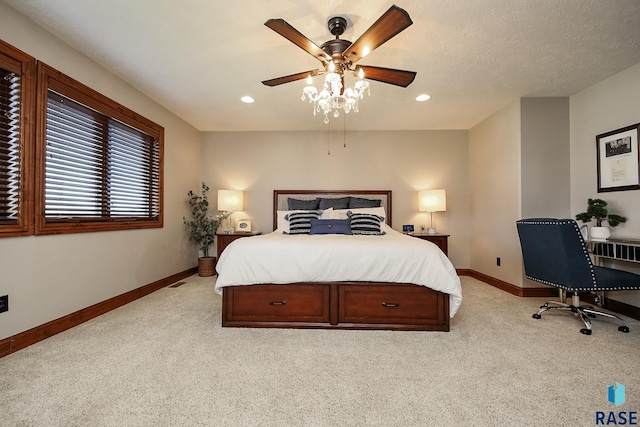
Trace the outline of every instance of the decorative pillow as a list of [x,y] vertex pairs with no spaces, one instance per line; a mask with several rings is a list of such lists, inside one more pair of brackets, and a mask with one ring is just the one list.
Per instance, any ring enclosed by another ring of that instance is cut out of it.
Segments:
[[349,203],[350,197],[343,197],[341,198],[320,198],[319,207],[320,210],[326,209],[332,207],[335,209],[346,209],[349,207]]
[[[277,219],[276,228],[275,232],[282,234],[288,234],[289,230],[289,222],[286,218],[286,216],[292,213],[307,212],[307,210],[286,210],[282,211],[277,211]],[[333,218],[333,209],[328,209],[323,211],[319,218],[322,219],[329,219]],[[344,218],[346,218],[346,214],[345,212]]]
[[354,197],[350,197],[349,203],[348,207],[352,209],[357,208],[373,208],[381,206],[381,200],[375,200],[363,198]]
[[381,206],[382,207],[370,208],[349,209],[333,210],[331,218],[336,219],[344,219],[348,218],[347,214],[348,212],[357,213],[363,213],[376,215],[386,218],[386,213],[385,208]]
[[322,212],[323,211],[316,210],[312,211],[308,211],[294,212],[289,214],[284,217],[289,223],[289,232],[284,234],[309,234],[311,229],[311,219],[313,218],[318,219]]
[[311,218],[310,223],[311,227],[310,232],[311,235],[318,234],[339,234],[352,235],[351,226],[351,220],[349,219],[344,220],[328,219],[319,219]]
[[350,211],[346,214],[351,220],[351,230],[354,235],[383,235],[387,233],[381,230],[381,222],[385,219],[382,217],[377,215],[361,213],[354,213]]
[[320,201],[318,198],[310,200],[305,200],[290,198],[289,197],[287,201],[289,210],[318,210]]

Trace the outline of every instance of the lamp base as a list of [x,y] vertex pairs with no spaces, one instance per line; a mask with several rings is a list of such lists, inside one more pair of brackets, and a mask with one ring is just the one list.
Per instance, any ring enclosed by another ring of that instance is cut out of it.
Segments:
[[429,235],[433,235],[437,234],[436,228],[430,227],[428,228],[427,229],[427,234]]
[[225,234],[233,234],[234,232],[234,228],[232,224],[232,212],[229,212],[228,221],[229,219],[228,225],[229,226],[224,229]]

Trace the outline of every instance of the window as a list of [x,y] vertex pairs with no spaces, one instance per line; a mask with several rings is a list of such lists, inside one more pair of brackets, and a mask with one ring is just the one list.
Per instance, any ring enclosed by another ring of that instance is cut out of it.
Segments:
[[0,40],[0,237],[25,235],[33,233],[32,192],[33,181],[31,156],[33,143],[32,123],[34,104],[33,100],[35,83],[35,59]]
[[37,164],[36,177],[36,234],[43,234],[162,227],[162,174],[163,128],[44,64],[38,63],[37,115],[38,119],[36,154]]

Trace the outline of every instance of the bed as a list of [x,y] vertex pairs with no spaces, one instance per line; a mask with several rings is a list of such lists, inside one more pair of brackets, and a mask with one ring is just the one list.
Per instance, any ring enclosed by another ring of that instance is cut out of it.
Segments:
[[[462,301],[460,281],[447,256],[433,243],[402,234],[391,228],[391,191],[307,191],[275,190],[273,206],[274,232],[235,240],[223,251],[217,264],[216,292],[222,295],[222,327],[254,327],[450,331],[450,321]],[[298,230],[296,220],[311,214],[312,234]],[[333,234],[344,225],[343,220],[347,220],[355,235]],[[377,227],[357,222],[364,218],[369,222],[372,216],[378,218]],[[309,209],[319,199],[322,209]],[[291,200],[296,207],[305,209],[290,209]]]

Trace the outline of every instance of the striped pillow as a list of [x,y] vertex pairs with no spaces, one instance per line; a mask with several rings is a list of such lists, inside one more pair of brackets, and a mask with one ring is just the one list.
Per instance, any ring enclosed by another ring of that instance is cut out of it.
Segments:
[[354,213],[348,210],[347,215],[351,220],[351,230],[354,235],[384,235],[387,233],[381,230],[381,223],[384,219],[384,217],[372,214],[360,213]]
[[289,232],[284,234],[309,234],[311,229],[311,219],[313,218],[318,219],[323,212],[319,210],[313,210],[311,211],[294,212],[286,215],[285,218],[289,223]]

